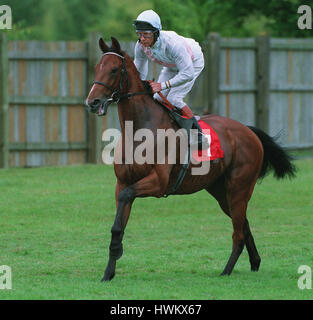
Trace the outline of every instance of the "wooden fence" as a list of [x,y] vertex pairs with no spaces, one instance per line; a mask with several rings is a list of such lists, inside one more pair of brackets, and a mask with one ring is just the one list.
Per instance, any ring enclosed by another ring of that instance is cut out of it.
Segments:
[[263,129],[271,135],[275,135],[281,131],[282,135],[280,142],[287,148],[306,148],[313,147],[313,39],[277,39],[261,36],[255,39],[221,39],[218,34],[211,34],[204,45],[207,49],[208,55],[207,65],[208,69],[208,111],[232,118],[248,125],[255,125]]
[[[89,36],[88,42],[65,42],[7,41],[5,36],[0,36],[0,167],[56,165],[79,164],[88,162],[101,164],[101,155],[104,144],[101,139],[103,131],[107,128],[119,128],[116,106],[111,105],[107,117],[101,118],[88,114],[83,105],[94,77],[94,67],[101,55],[98,45],[99,34],[94,33]],[[247,125],[255,125],[274,135],[283,130],[282,142],[286,147],[295,148],[313,147],[313,39],[273,39],[263,36],[254,39],[225,39],[216,34],[211,34],[202,44],[206,62],[206,66],[186,100],[198,114],[207,111],[236,119]],[[149,79],[157,78],[160,66],[150,62],[149,67]],[[121,43],[122,48],[132,55],[135,42]]]

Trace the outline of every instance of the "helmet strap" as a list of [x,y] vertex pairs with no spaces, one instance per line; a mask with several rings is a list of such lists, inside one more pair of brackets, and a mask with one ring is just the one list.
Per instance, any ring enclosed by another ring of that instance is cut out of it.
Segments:
[[157,40],[159,36],[160,32],[158,29],[157,31],[153,32],[154,39],[154,43],[153,43],[154,45]]

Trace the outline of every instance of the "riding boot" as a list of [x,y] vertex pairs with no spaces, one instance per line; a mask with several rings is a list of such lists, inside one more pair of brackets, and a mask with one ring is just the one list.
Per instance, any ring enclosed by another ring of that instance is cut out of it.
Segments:
[[207,140],[207,139],[202,133],[201,127],[200,126],[198,122],[195,118],[193,113],[189,107],[190,106],[185,105],[181,110],[182,110],[182,115],[187,117],[188,118],[193,120],[193,127],[196,129],[198,129],[198,146],[200,150],[205,149],[207,149],[209,146]]

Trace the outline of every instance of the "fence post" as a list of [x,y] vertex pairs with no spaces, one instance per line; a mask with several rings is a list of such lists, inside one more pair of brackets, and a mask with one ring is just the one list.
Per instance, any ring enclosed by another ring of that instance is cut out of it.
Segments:
[[218,108],[219,86],[219,74],[220,52],[220,35],[217,33],[209,33],[207,40],[208,41],[206,53],[206,67],[207,71],[208,91],[208,106],[207,104],[208,109],[207,111],[211,113],[218,113]]
[[[88,113],[87,116],[87,143],[88,147],[87,158],[87,162],[92,163],[101,163],[102,135],[102,129],[103,119],[94,114]],[[99,46],[99,39],[101,36],[101,34],[97,32],[93,32],[88,34],[88,84],[87,93],[90,90],[95,76],[95,70],[94,68],[100,59],[101,53]]]
[[255,121],[257,126],[263,130],[268,133],[269,131],[269,101],[270,73],[270,40],[268,35],[261,35],[256,38],[257,49],[256,54],[256,90],[257,88],[256,97],[256,117]]
[[0,34],[0,168],[8,168],[9,150],[8,125],[8,58],[7,39],[6,34]]

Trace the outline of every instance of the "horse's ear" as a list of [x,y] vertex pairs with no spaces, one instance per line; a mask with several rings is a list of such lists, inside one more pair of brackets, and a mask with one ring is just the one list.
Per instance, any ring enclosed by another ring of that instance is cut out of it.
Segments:
[[100,38],[99,41],[99,46],[103,53],[105,53],[109,51],[109,48],[104,41],[103,38]]
[[116,53],[121,53],[121,48],[119,43],[117,39],[113,37],[111,37],[112,43],[112,48],[116,50],[118,52]]

